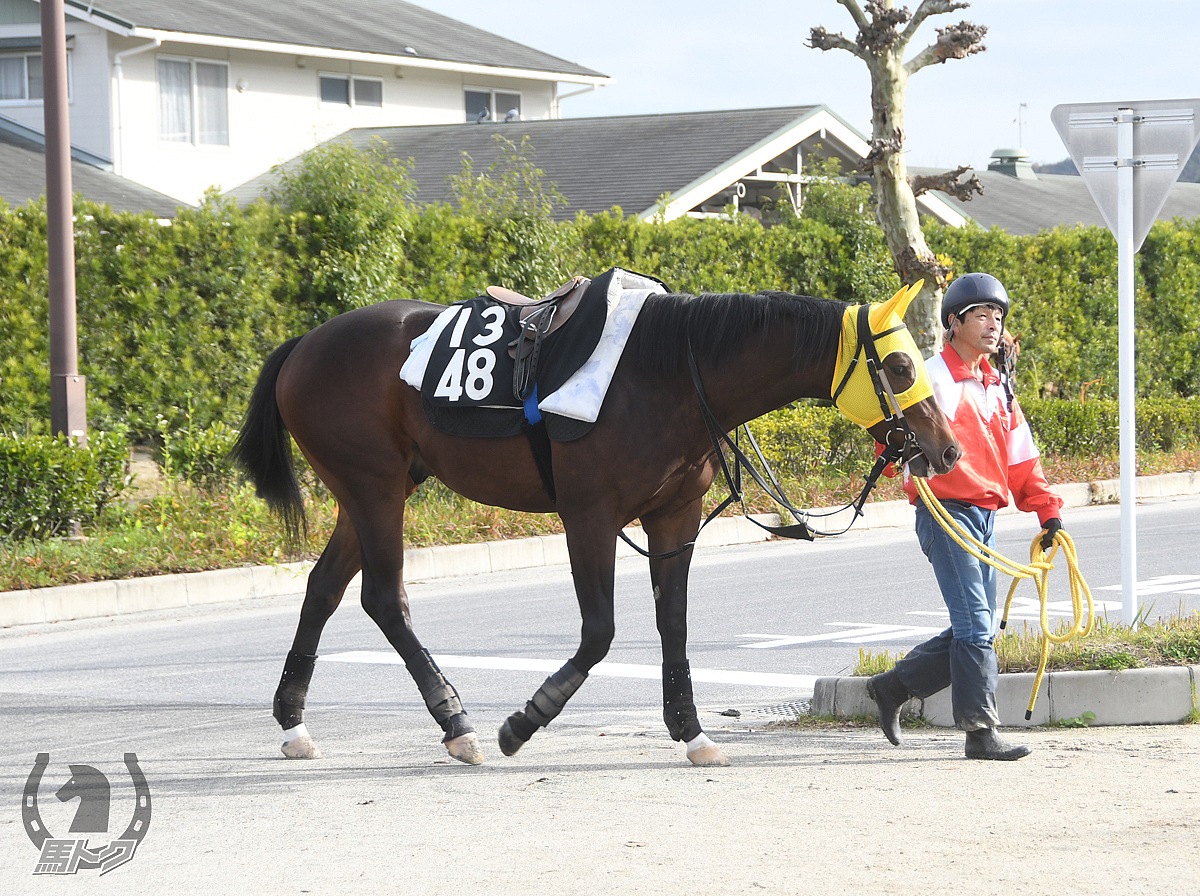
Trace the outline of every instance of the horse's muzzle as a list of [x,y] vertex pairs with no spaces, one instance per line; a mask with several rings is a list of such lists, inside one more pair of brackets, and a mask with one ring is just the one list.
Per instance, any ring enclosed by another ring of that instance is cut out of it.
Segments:
[[962,455],[961,447],[956,443],[951,443],[937,457],[937,463],[931,462],[927,454],[923,451],[910,458],[907,462],[911,474],[923,478],[927,478],[932,474],[942,474],[950,472],[956,465]]

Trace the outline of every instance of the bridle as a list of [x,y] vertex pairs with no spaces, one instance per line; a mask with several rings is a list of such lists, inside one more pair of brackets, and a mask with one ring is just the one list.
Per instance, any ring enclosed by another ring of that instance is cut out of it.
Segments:
[[905,464],[921,452],[917,437],[908,422],[887,376],[876,344],[877,340],[905,328],[903,323],[878,333],[871,332],[869,321],[869,306],[863,305],[858,308],[856,327],[858,342],[856,351],[832,396],[835,403],[849,382],[861,355],[864,359],[868,373],[883,415],[883,421],[889,425],[884,444],[884,454],[892,453],[890,463],[901,459]]
[[[864,357],[873,387],[889,427],[883,449],[877,458],[858,497],[842,507],[821,514],[795,508],[784,493],[753,435],[745,424],[735,428],[733,438],[717,421],[707,399],[690,340],[687,355],[689,370],[705,425],[730,493],[704,520],[694,538],[673,551],[662,553],[647,552],[621,531],[619,536],[638,553],[652,560],[670,559],[693,547],[700,531],[734,502],[740,502],[746,519],[773,535],[792,539],[813,540],[817,537],[830,537],[843,534],[851,528],[863,511],[867,498],[888,465],[898,462],[906,463],[922,452],[916,434],[909,425],[899,402],[883,368],[875,340],[905,328],[902,324],[877,334],[872,332],[869,323],[869,305],[861,305],[857,313],[857,350],[833,396],[835,401],[847,384],[860,356]],[[796,523],[783,526],[770,526],[753,518],[746,507],[741,474],[743,467],[772,500],[790,513]],[[850,522],[839,531],[823,531],[815,529],[809,524],[809,519],[833,516],[850,508],[855,510]],[[736,441],[739,429],[743,432],[766,476],[758,471]],[[732,468],[725,455],[726,447],[732,455]]]

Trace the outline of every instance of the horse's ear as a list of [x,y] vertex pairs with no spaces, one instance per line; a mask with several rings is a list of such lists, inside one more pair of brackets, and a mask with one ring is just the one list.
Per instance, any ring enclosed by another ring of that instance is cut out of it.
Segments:
[[869,318],[873,330],[882,328],[894,313],[902,320],[909,305],[922,288],[924,281],[920,280],[911,286],[902,288],[891,299],[880,305],[872,305]]

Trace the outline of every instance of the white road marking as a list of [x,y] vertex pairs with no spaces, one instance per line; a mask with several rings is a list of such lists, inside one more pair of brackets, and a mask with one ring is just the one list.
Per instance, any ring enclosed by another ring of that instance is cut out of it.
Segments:
[[[1039,619],[1041,612],[1039,599],[1034,597],[1025,597],[1015,596],[1009,614],[1009,619]],[[1047,601],[1047,616],[1074,616],[1074,610],[1071,601],[1067,600]],[[1109,601],[1093,599],[1093,609],[1098,614],[1111,611],[1121,611],[1121,601]],[[909,611],[908,615],[936,617],[945,620],[949,625],[949,615],[944,609],[940,611]],[[997,610],[1002,616],[1005,594],[999,599]],[[1086,602],[1084,608],[1086,613]]]
[[[812,690],[819,676],[781,673],[764,673],[733,670],[714,670],[692,668],[691,673],[692,681],[707,683]],[[505,657],[474,657],[450,655],[434,655],[435,662],[442,668],[459,668],[554,673],[563,665],[563,661]],[[661,680],[662,666],[654,665],[601,662],[591,670],[591,675],[625,678]],[[342,653],[320,656],[320,661],[372,664],[403,665],[403,661],[396,652],[378,651],[350,651]]]
[[[1164,593],[1200,594],[1200,576],[1193,574],[1187,575],[1164,575],[1137,582],[1135,588],[1138,596],[1145,596]],[[1102,587],[1095,590],[1106,591],[1120,591],[1122,587],[1121,583]],[[1120,601],[1115,605],[1120,608]]]
[[823,641],[833,641],[839,643],[866,643],[889,640],[918,638],[937,633],[943,629],[912,626],[832,622],[825,625],[840,626],[843,630],[812,635],[795,636],[755,633],[743,634],[742,638],[767,639],[758,643],[740,645],[748,649],[767,649]]

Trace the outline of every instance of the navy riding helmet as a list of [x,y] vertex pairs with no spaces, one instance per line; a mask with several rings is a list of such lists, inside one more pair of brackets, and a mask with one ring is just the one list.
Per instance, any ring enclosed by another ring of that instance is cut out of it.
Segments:
[[940,317],[943,327],[949,331],[951,315],[959,316],[967,310],[978,305],[989,304],[1000,307],[1002,315],[1002,323],[1006,320],[1010,307],[1010,302],[1005,288],[997,278],[985,273],[967,273],[955,279],[945,291],[942,300]]

